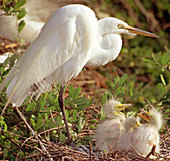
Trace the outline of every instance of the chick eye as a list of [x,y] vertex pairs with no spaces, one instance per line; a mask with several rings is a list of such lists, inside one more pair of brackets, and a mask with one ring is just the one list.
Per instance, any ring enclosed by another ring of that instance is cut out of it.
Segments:
[[125,28],[124,27],[124,25],[122,24],[118,24],[118,28],[121,29]]

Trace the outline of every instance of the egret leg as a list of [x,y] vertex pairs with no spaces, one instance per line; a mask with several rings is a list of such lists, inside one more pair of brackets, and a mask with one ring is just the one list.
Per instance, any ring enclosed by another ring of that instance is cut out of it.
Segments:
[[65,127],[67,132],[68,138],[68,143],[71,143],[72,142],[72,138],[69,131],[69,128],[66,116],[65,111],[65,109],[63,101],[63,92],[64,86],[63,88],[62,84],[60,89],[58,101],[59,101],[59,106],[60,106],[63,117],[65,123]]

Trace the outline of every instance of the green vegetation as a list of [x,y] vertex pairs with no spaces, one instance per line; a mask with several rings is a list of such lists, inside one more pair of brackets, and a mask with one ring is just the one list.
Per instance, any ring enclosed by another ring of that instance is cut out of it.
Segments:
[[[99,97],[97,96],[93,100],[90,95],[87,98],[82,91],[82,86],[75,88],[72,84],[65,88],[65,94],[64,105],[66,108],[66,114],[73,139],[77,146],[83,144],[87,145],[89,141],[93,142],[93,138],[92,135],[99,121],[103,119],[101,105],[105,103],[108,99],[113,97],[123,102],[133,103],[133,106],[129,108],[129,111],[139,112],[139,108],[146,108],[148,107],[145,99],[162,111],[166,124],[169,125],[169,121],[167,121],[169,117],[170,93],[169,95],[170,83],[169,84],[170,76],[170,53],[169,49],[170,43],[168,40],[170,38],[168,34],[169,30],[167,26],[168,20],[169,5],[168,0],[157,1],[153,3],[153,1],[144,0],[141,5],[138,0],[126,0],[116,1],[109,0],[101,1],[94,0],[88,2],[96,12],[97,16],[101,13],[107,13],[111,16],[119,18],[136,27],[153,32],[160,36],[159,40],[140,36],[137,36],[133,39],[127,35],[123,36],[124,42],[124,46],[119,57],[115,61],[110,63],[103,67],[95,68],[98,72],[109,80],[106,84],[107,88]],[[59,87],[57,85],[52,91],[41,94],[38,100],[27,98],[20,108],[26,119],[36,133],[42,133],[42,137],[46,140],[64,144],[67,138],[64,123],[58,102]],[[24,141],[32,135],[26,127],[11,104],[9,104],[4,115],[0,119],[0,149],[1,147],[0,159],[14,160],[17,154],[18,159],[29,155],[40,145],[36,142],[29,147],[30,139],[20,148]],[[12,0],[10,1],[4,0],[1,8],[5,11],[6,15],[16,15],[19,21],[18,32],[20,32],[24,26],[25,22],[21,19],[25,16],[26,12],[23,7],[27,0],[16,1]],[[6,59],[5,63],[0,65],[0,74],[1,72],[0,82],[10,70],[18,56],[14,55]],[[2,92],[0,96],[0,112],[2,111],[7,100],[6,93]],[[167,129],[163,126],[161,133],[166,133]],[[98,113],[93,109],[97,106]],[[98,4],[100,4],[100,9],[98,10]],[[9,69],[5,69],[8,65]],[[90,90],[94,90],[89,86]]]

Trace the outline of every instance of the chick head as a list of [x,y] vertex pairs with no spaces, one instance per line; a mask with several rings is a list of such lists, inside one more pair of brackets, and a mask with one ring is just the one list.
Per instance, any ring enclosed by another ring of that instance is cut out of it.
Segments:
[[118,101],[113,99],[110,99],[103,107],[103,108],[106,118],[114,119],[119,118],[125,118],[125,116],[121,111],[125,109],[130,106],[132,105],[130,104],[122,104]]
[[137,127],[141,125],[139,117],[134,117],[130,116],[126,118],[124,124],[126,132],[127,131],[136,129]]
[[163,123],[162,118],[162,116],[160,112],[158,111],[153,107],[151,108],[150,108],[149,112],[142,109],[142,111],[147,115],[137,114],[146,121],[152,126],[156,127],[156,129],[160,130],[160,128],[161,128]]

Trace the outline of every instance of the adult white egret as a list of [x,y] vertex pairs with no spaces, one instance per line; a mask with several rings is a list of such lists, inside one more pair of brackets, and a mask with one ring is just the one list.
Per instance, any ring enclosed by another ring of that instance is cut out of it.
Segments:
[[[92,65],[96,66],[103,65],[115,59],[120,52],[122,45],[122,40],[120,34],[138,34],[157,38],[158,36],[154,34],[131,27],[126,23],[118,19],[111,17],[102,19],[98,21],[93,11],[89,8],[83,5],[67,5],[54,12],[42,29],[39,35],[14,66],[3,81],[0,87],[0,92],[10,81],[7,91],[7,95],[8,99],[7,104],[10,102],[17,106],[21,105],[27,96],[32,96],[37,95],[37,97],[44,91],[50,90],[52,83],[60,84],[62,86],[72,78],[76,77],[80,72],[84,66]],[[69,136],[69,131],[64,112],[62,97],[63,88],[61,87],[59,99],[59,103],[63,114],[68,134]]]
[[[31,42],[37,37],[39,32],[52,13],[58,8],[59,8],[59,3],[56,3],[56,0],[27,0],[26,5],[25,3],[24,7],[27,13],[22,19],[26,23],[22,31],[21,31],[18,36],[18,20],[16,16],[5,16],[7,15],[0,16],[0,36],[10,39],[15,41],[17,37],[18,39],[20,37],[24,38],[25,41]],[[1,9],[0,11],[0,15],[4,13]]]
[[[95,137],[97,147],[101,148],[100,149],[109,151],[109,147],[110,147],[114,150],[117,150],[119,147],[118,142],[119,144],[119,140],[123,132],[124,131],[125,131],[125,117],[124,113],[120,112],[132,104],[122,104],[118,101],[111,99],[103,106],[104,113],[106,117],[106,120],[104,121],[97,127]],[[128,130],[134,125],[133,124],[130,128],[127,125]]]

